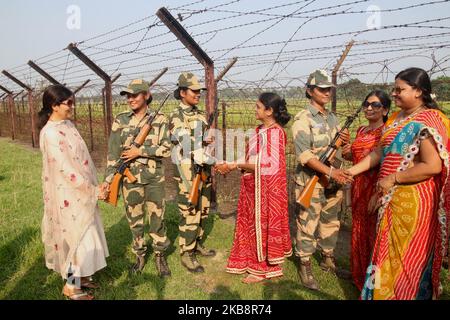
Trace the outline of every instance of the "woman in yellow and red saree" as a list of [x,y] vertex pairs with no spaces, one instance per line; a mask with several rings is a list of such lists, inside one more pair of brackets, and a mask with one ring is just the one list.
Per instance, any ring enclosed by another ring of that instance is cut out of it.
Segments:
[[431,81],[424,70],[416,68],[409,68],[396,75],[395,87],[392,95],[396,104],[402,110],[393,114],[387,122],[381,138],[379,148],[349,170],[354,176],[381,162],[378,181],[379,203],[376,239],[361,295],[361,299],[430,299],[439,297],[439,275],[448,240],[448,216],[450,209],[449,155],[450,147],[449,139],[450,129],[449,119],[439,110],[431,97]]
[[243,280],[244,283],[252,283],[283,275],[281,265],[287,256],[292,255],[292,247],[289,230],[288,204],[285,154],[286,134],[282,127],[289,121],[290,116],[287,112],[285,100],[273,93],[262,93],[256,104],[256,119],[262,122],[250,139],[246,154],[246,161],[240,161],[217,166],[218,172],[225,173],[237,168],[244,170],[241,180],[241,186],[237,214],[237,218],[233,244],[227,266],[226,271],[235,274],[248,274]]

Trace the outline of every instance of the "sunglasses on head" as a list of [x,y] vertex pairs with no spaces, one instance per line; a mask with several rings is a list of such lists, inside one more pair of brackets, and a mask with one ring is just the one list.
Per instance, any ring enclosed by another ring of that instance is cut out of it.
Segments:
[[371,106],[373,110],[374,109],[378,110],[384,107],[384,106],[381,102],[377,101],[369,103],[368,101],[364,101],[362,105],[364,109],[366,109],[370,106]]

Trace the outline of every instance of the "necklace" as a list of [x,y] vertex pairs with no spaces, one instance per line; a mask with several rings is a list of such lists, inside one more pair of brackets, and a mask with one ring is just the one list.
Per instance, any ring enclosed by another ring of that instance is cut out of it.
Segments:
[[378,129],[384,125],[384,123],[381,123],[381,124],[373,128],[369,125],[365,128],[363,132],[366,133],[377,130]]
[[273,122],[268,125],[269,126],[264,126],[265,129],[267,129],[271,127],[275,124],[276,124],[276,121],[273,121]]
[[[397,117],[392,124],[384,129],[384,132],[388,130],[389,129],[397,127],[400,124],[406,121],[408,121],[420,111],[423,111],[422,108],[425,105],[421,105],[412,113],[408,116],[406,118],[402,116],[400,119],[397,115]],[[403,113],[403,112],[404,111],[400,112]],[[400,116],[400,113],[399,114]]]
[[401,111],[402,117],[398,120],[401,121],[406,118],[410,118],[417,113],[422,110],[422,109],[424,105],[421,105],[415,109],[411,114],[406,117],[405,116],[403,110]]

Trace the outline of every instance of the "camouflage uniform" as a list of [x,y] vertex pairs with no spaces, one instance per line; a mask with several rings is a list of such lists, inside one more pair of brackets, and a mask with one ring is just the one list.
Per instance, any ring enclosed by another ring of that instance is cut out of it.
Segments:
[[[139,148],[142,155],[130,163],[130,171],[137,179],[136,183],[131,183],[124,176],[122,190],[126,211],[126,215],[133,237],[132,250],[138,256],[145,256],[147,249],[144,239],[144,227],[145,211],[148,211],[150,228],[149,233],[153,241],[152,246],[155,252],[164,252],[170,243],[166,233],[166,227],[164,222],[165,204],[165,195],[164,186],[165,176],[162,158],[170,156],[171,143],[170,142],[167,118],[162,114],[158,114],[152,124],[152,128],[145,140],[144,144]],[[150,117],[155,113],[148,109],[146,115],[139,121],[133,111],[125,112],[118,114],[113,124],[108,146],[108,158],[105,181],[111,183],[115,172],[117,163],[123,150],[131,146],[133,135],[138,133],[140,129]]]
[[[181,102],[179,106],[170,116],[171,136],[172,141],[175,145],[173,153],[176,168],[174,171],[174,178],[178,184],[178,192],[177,199],[180,215],[179,231],[180,231],[179,239],[180,253],[194,250],[197,246],[197,242],[201,241],[204,231],[204,225],[209,213],[211,193],[211,166],[215,161],[205,153],[204,149],[201,145],[202,137],[194,134],[195,132],[199,132],[203,135],[207,128],[207,122],[204,113],[197,108],[185,105]],[[196,207],[190,206],[188,202],[188,198],[192,185],[195,174],[194,167],[194,163],[203,164],[203,171],[208,178],[206,182],[202,182],[200,189],[198,203]],[[190,150],[193,152],[194,162],[189,154],[185,155],[182,147],[183,141],[190,141]]]
[[[306,211],[302,207],[297,217],[296,254],[303,260],[308,260],[310,256],[314,253],[317,245],[321,248],[322,252],[326,255],[332,255],[337,241],[340,224],[338,215],[340,214],[342,207],[343,192],[336,183],[331,182],[326,189],[319,183],[317,183],[312,196],[311,205]],[[319,158],[323,154],[335,135],[339,130],[338,120],[335,114],[328,111],[325,115],[312,106],[309,105],[295,116],[292,130],[296,153],[297,165],[295,178],[296,186],[296,199],[298,197],[308,181],[314,174],[313,170],[309,168],[306,164],[312,158]],[[339,150],[336,156],[336,162],[333,166],[338,169],[342,160]],[[316,240],[316,231],[318,232]]]

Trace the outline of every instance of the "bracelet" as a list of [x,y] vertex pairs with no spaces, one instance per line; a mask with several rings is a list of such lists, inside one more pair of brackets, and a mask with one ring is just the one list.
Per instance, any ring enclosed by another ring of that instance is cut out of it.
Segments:
[[330,165],[330,169],[328,177],[329,175],[329,179],[333,179],[331,178],[332,170],[335,169],[331,166]]

